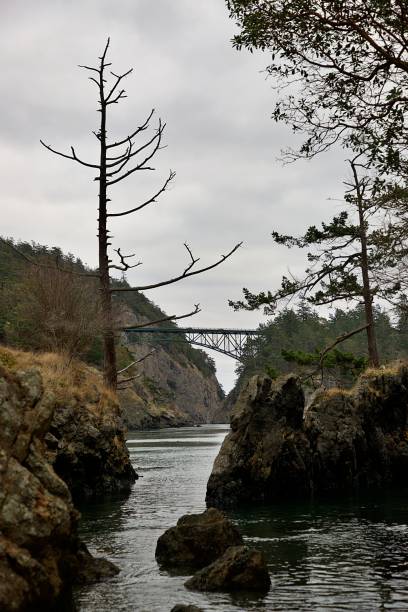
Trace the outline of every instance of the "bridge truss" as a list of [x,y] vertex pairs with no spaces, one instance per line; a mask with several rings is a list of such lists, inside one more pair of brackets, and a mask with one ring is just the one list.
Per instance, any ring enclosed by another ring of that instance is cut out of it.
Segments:
[[159,334],[164,339],[169,341],[188,342],[188,343],[211,349],[240,361],[242,358],[247,340],[259,336],[262,332],[258,330],[240,329],[228,329],[188,328],[174,328],[154,327],[130,328],[123,329],[131,343],[133,334]]

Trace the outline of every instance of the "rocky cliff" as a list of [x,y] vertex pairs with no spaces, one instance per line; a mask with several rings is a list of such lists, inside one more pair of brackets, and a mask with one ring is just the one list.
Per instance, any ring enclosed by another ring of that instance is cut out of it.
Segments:
[[[223,416],[223,392],[212,369],[205,370],[192,361],[190,353],[199,352],[189,346],[189,353],[185,354],[173,346],[159,345],[153,337],[149,345],[143,335],[143,342],[134,336],[127,340],[124,336],[122,341],[133,360],[138,360],[155,348],[154,354],[137,365],[138,377],[129,388],[119,394],[125,422],[129,429],[140,429],[178,426],[212,422],[218,422]],[[130,308],[123,306],[119,323],[124,326],[130,326],[144,321],[144,317],[137,317]]]
[[232,413],[231,432],[226,438],[216,459],[207,487],[207,504],[220,507],[244,501],[277,501],[289,497],[306,497],[312,494],[350,492],[359,488],[383,487],[398,483],[405,483],[408,466],[408,365],[401,364],[392,368],[377,370],[368,370],[351,390],[334,389],[317,391],[306,405],[299,377],[290,376],[275,382],[266,376],[253,377],[241,393]]
[[[61,371],[56,377],[56,367],[62,364],[52,356],[34,359],[31,354],[32,361],[37,361],[37,367],[31,366],[29,356],[19,352],[0,349],[0,609],[5,612],[16,612],[24,610],[48,610],[59,605],[60,598],[66,595],[73,583],[90,581],[118,572],[117,568],[107,561],[93,559],[78,537],[77,530],[79,514],[74,508],[68,486],[57,474],[50,462],[45,438],[53,425],[55,415],[61,405],[62,396],[69,397],[72,391],[72,379]],[[78,416],[81,408],[77,401],[74,405]],[[77,463],[81,462],[81,454],[77,453]],[[54,457],[58,455],[58,450],[54,450]],[[69,391],[63,390],[69,384]]]

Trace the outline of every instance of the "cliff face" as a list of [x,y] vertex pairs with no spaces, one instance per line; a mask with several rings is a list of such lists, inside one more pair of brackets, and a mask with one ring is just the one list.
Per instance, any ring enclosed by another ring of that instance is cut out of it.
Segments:
[[408,466],[408,366],[402,364],[392,369],[369,371],[362,376],[352,390],[333,389],[317,391],[306,406],[303,392],[299,379],[293,376],[274,382],[264,375],[252,378],[242,392],[232,413],[231,432],[226,438],[216,459],[207,487],[207,504],[219,506],[233,505],[241,501],[276,501],[289,497],[306,497],[312,494],[347,492],[360,488],[382,487],[401,482],[405,483]]
[[0,355],[0,609],[5,612],[15,612],[25,610],[47,610],[52,608],[75,581],[88,581],[116,573],[117,569],[107,561],[93,559],[77,536],[77,526],[79,514],[74,508],[68,486],[56,473],[49,461],[45,438],[51,426],[58,403],[58,391],[46,384],[38,369],[25,365],[22,354],[1,350]]
[[[137,371],[140,376],[133,383],[131,388],[119,394],[125,422],[129,429],[168,427],[213,422],[217,422],[223,416],[223,393],[215,375],[211,373],[205,373],[184,355],[169,351],[157,344],[152,355],[137,365]],[[148,344],[127,342],[124,338],[124,343],[134,360],[140,359],[152,350],[152,346]],[[130,309],[124,308],[121,315],[121,325],[130,326],[140,321]]]

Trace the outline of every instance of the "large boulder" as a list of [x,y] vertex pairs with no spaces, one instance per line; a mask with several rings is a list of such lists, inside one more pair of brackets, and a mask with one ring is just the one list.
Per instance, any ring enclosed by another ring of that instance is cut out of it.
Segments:
[[224,554],[210,565],[204,568],[198,572],[192,577],[186,581],[185,585],[188,589],[200,591],[253,591],[264,592],[269,590],[271,583],[267,567],[265,558],[262,552],[243,546],[235,546],[229,548]]
[[308,441],[302,429],[304,402],[304,395],[299,379],[292,376],[285,378],[281,384],[276,384],[269,377],[253,377],[242,392],[234,409],[231,419],[231,431],[227,436],[215,461],[207,489],[207,505],[222,507],[235,504],[239,501],[267,500],[273,491],[273,497],[278,499],[288,494],[292,489],[299,492],[308,490],[307,478],[309,455]]
[[214,508],[210,508],[204,512],[200,514],[185,515],[179,519],[176,526],[169,529],[158,539],[156,550],[156,559],[161,566],[168,569],[174,568],[193,569],[201,568],[211,563],[226,551],[228,547],[243,544],[242,536],[230,520],[225,517],[223,513]]
[[53,415],[46,438],[49,459],[58,475],[67,483],[74,500],[85,498],[129,492],[137,476],[130,462],[119,405],[116,397],[101,385],[98,379],[92,380],[92,370],[85,389],[80,388],[71,394],[64,393],[57,399]]
[[324,494],[388,485],[405,481],[408,468],[408,366],[400,364],[392,368],[366,371],[352,390],[337,389],[319,390],[313,395],[306,407],[300,379],[291,375],[275,382],[266,376],[258,376],[251,379],[240,395],[232,415],[231,432],[226,438],[215,461],[207,488],[207,505],[220,507],[259,500],[276,502],[288,497],[305,498],[313,493]]
[[[79,540],[77,533],[78,513],[74,508],[68,487],[55,472],[47,460],[44,437],[50,426],[56,404],[55,395],[44,389],[41,374],[35,369],[4,368],[0,364],[0,609],[4,612],[16,612],[22,610],[47,610],[56,604],[62,595],[80,575],[84,566],[88,565],[88,574],[91,580],[98,579],[98,570],[92,571],[93,558]],[[104,566],[104,575],[116,572],[114,565],[106,562]]]

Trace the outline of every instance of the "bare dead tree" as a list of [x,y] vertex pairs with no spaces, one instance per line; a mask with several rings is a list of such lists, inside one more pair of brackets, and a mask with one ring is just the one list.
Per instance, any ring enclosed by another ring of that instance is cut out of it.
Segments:
[[[122,85],[124,79],[131,74],[132,69],[120,74],[110,71],[110,77],[106,71],[112,64],[106,60],[110,42],[108,38],[98,66],[79,66],[90,73],[90,80],[98,89],[100,118],[99,129],[93,132],[99,144],[99,157],[97,162],[89,162],[82,159],[72,145],[69,153],[64,153],[41,141],[42,145],[53,153],[96,171],[98,175],[94,178],[99,184],[98,234],[99,248],[99,262],[98,275],[100,287],[102,309],[104,317],[103,339],[104,347],[104,379],[107,386],[115,390],[117,386],[117,373],[115,347],[115,332],[112,305],[112,294],[119,291],[140,291],[171,284],[193,275],[199,274],[216,267],[226,260],[239,248],[240,243],[212,264],[201,268],[194,268],[199,259],[194,257],[190,247],[185,244],[189,257],[189,263],[183,271],[169,279],[144,286],[120,288],[112,286],[111,270],[125,272],[140,265],[141,261],[131,265],[130,261],[134,254],[123,254],[119,247],[116,251],[119,261],[115,264],[109,255],[111,234],[109,233],[108,220],[113,217],[124,217],[135,213],[155,202],[165,192],[175,176],[175,172],[170,171],[166,180],[153,196],[141,203],[119,212],[113,212],[108,208],[110,188],[135,173],[154,170],[150,163],[154,156],[161,148],[163,135],[166,125],[160,118],[152,136],[140,145],[136,139],[148,129],[155,110],[153,109],[143,123],[131,130],[129,134],[117,140],[111,140],[108,136],[108,117],[111,107],[127,97]],[[200,310],[196,307],[191,315]]]

